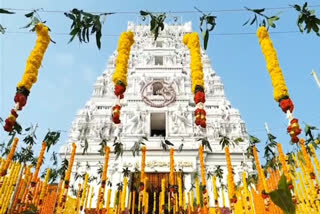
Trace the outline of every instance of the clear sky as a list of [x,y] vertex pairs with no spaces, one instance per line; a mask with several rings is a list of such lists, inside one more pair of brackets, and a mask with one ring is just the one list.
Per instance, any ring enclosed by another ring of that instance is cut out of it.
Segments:
[[[81,44],[76,40],[68,45],[69,36],[64,34],[69,32],[70,22],[62,13],[56,12],[47,13],[40,12],[41,18],[47,22],[53,32],[52,37],[58,44],[50,44],[39,73],[38,81],[32,89],[27,105],[20,114],[19,121],[24,127],[36,122],[39,124],[38,139],[43,139],[45,133],[49,128],[53,130],[64,130],[60,144],[64,143],[67,137],[67,133],[77,111],[83,107],[91,95],[96,78],[101,75],[106,66],[107,59],[116,48],[118,37],[113,35],[118,35],[127,28],[127,22],[137,20],[138,14],[116,14],[108,17],[103,27],[102,50],[97,49],[94,40],[88,44]],[[283,143],[285,151],[291,150],[289,143],[289,137],[286,133],[287,122],[286,117],[273,99],[271,83],[256,35],[252,34],[235,35],[232,33],[255,33],[256,26],[242,27],[242,24],[252,15],[245,11],[231,12],[226,11],[214,13],[218,17],[216,29],[210,39],[207,52],[211,59],[213,68],[221,77],[224,84],[227,97],[235,108],[239,109],[247,127],[249,133],[259,137],[264,141],[259,146],[261,152],[266,136],[264,123],[268,122],[271,131]],[[297,13],[293,9],[269,10],[270,16],[282,10],[281,17],[274,32],[292,32],[288,33],[271,34],[287,84],[291,97],[295,104],[294,114],[302,122],[320,126],[319,100],[320,91],[310,73],[313,68],[317,70],[320,76],[319,54],[320,38],[313,34],[291,33],[298,30],[296,24]],[[121,11],[136,12],[140,10],[159,11],[193,11],[195,6],[203,10],[241,9],[245,6],[252,8],[275,8],[284,7],[296,3],[301,4],[305,1],[269,0],[268,1],[246,0],[233,1],[203,0],[152,0],[101,1],[93,0],[89,1],[71,0],[66,1],[32,0],[25,1],[11,0],[1,0],[0,8],[32,9],[41,8],[48,10],[66,11],[76,8],[90,11],[113,12]],[[21,11],[14,15],[0,15],[0,23],[8,28],[6,34],[0,36],[1,53],[0,58],[0,117],[6,118],[13,104],[16,84],[21,78],[24,71],[26,60],[35,43],[36,36],[31,33],[23,33],[26,29],[19,29],[28,22]],[[183,21],[192,21],[194,30],[199,31],[199,13],[175,14],[183,17]],[[0,128],[0,139],[6,139],[6,133]],[[310,5],[316,5],[318,1],[308,1]],[[320,17],[320,7],[316,7],[317,13]],[[36,148],[37,152],[41,146],[40,141]]]

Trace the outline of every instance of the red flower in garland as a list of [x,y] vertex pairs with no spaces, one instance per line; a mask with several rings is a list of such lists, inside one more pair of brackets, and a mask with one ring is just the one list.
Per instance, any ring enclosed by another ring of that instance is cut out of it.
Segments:
[[13,115],[12,115],[5,120],[5,124],[3,128],[4,128],[4,130],[8,132],[12,132],[14,128],[14,126],[16,122],[16,117]]
[[16,119],[18,116],[18,115],[14,109],[13,110],[12,108],[11,113]]
[[202,128],[206,128],[206,120],[201,120],[200,125]]
[[205,93],[201,91],[199,91],[195,94],[194,98],[194,102],[197,104],[200,102],[204,103],[205,101]]
[[231,199],[231,203],[237,203],[237,197],[235,196]]
[[317,177],[315,175],[312,171],[310,174],[310,178],[313,180]]
[[126,89],[125,86],[124,86],[121,84],[117,84],[115,87],[115,91],[114,92],[117,97],[118,97],[119,95],[121,100],[124,96],[123,93],[124,93]]
[[292,190],[293,189],[293,185],[291,184],[289,184],[288,187],[289,190]]
[[117,124],[121,123],[120,116],[120,114],[121,106],[117,105],[113,107],[112,110],[113,110],[112,119],[115,124]]
[[142,191],[144,190],[144,182],[143,184],[141,181],[139,190]]
[[22,106],[23,107],[25,106],[27,102],[27,98],[24,94],[20,93],[16,93],[15,98],[14,96],[14,101],[15,103],[19,103],[19,109],[17,110],[22,110]]
[[199,109],[198,107],[195,111],[195,121],[196,125],[200,125],[202,128],[206,128],[206,113],[204,109]]
[[262,193],[261,195],[263,199],[265,199],[269,198],[269,195]]
[[299,138],[296,136],[292,137],[291,136],[291,141],[294,143],[298,143],[299,142]]
[[298,121],[299,120],[295,118],[290,121],[290,125],[288,126],[287,131],[290,135],[291,136],[291,140],[294,144],[295,143],[299,142],[299,138],[297,136],[302,133],[301,132],[302,130],[300,128]]
[[291,99],[289,98],[285,99],[282,99],[279,103],[279,105],[283,112],[285,113],[289,110],[292,113],[294,109],[294,105]]

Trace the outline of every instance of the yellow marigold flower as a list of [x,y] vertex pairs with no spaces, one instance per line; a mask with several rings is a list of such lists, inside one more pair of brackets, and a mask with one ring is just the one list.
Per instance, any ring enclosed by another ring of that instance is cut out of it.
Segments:
[[263,55],[264,54],[267,66],[267,69],[271,78],[272,83],[274,90],[273,96],[278,103],[280,99],[286,96],[289,96],[287,87],[286,86],[284,78],[281,70],[277,56],[276,51],[274,48],[268,32],[266,28],[262,26],[257,30],[257,34],[262,51]]
[[40,68],[42,59],[43,59],[44,54],[50,42],[50,37],[48,31],[48,27],[46,27],[43,23],[39,23],[36,27],[36,32],[38,37],[36,43],[36,45],[32,51],[27,61],[27,63],[24,74],[21,81],[18,83],[17,87],[19,88],[24,87],[30,91],[33,84],[37,81],[38,69]]
[[191,62],[190,63],[192,86],[192,91],[194,94],[195,90],[195,87],[198,85],[204,88],[203,73],[203,65],[201,59],[201,55],[200,42],[199,37],[197,33],[194,32],[189,34],[184,35],[183,42],[189,49],[190,51]]
[[128,65],[130,54],[130,49],[134,42],[134,34],[131,32],[125,32],[123,33],[122,33],[119,39],[118,48],[118,55],[116,61],[116,68],[112,79],[114,83],[115,84],[117,84],[119,80],[120,81],[126,86],[127,86],[127,75]]

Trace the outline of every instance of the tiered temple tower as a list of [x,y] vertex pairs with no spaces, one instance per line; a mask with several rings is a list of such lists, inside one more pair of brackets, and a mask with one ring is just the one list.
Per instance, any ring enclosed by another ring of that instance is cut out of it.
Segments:
[[[77,113],[72,125],[67,143],[61,148],[60,155],[69,159],[72,141],[77,144],[77,151],[71,179],[71,183],[76,187],[81,178],[74,182],[75,174],[81,174],[87,172],[99,179],[90,182],[95,186],[96,194],[100,185],[98,185],[100,178],[97,171],[104,161],[104,157],[99,154],[101,147],[100,143],[105,139],[113,152],[113,140],[117,136],[123,144],[123,156],[116,160],[113,153],[110,158],[107,178],[113,183],[112,188],[117,189],[116,184],[122,181],[122,170],[127,167],[132,172],[140,168],[140,156],[134,157],[130,149],[136,141],[145,136],[149,139],[145,142],[147,147],[146,172],[148,176],[162,176],[169,173],[169,152],[162,149],[160,141],[165,138],[174,144],[175,152],[176,171],[183,171],[184,186],[188,191],[193,183],[192,174],[200,171],[199,163],[198,150],[200,142],[196,139],[207,137],[214,152],[205,151],[205,162],[207,171],[212,171],[219,165],[223,168],[225,177],[227,173],[225,155],[219,144],[220,136],[227,136],[232,139],[241,137],[244,141],[237,146],[230,148],[232,163],[234,164],[235,180],[239,180],[239,175],[243,170],[242,161],[246,162],[244,153],[248,145],[248,137],[244,122],[241,118],[239,111],[231,106],[224,93],[224,86],[220,78],[212,68],[208,55],[202,50],[202,57],[206,96],[205,109],[207,113],[207,129],[199,128],[194,124],[194,114],[195,106],[191,89],[190,66],[190,58],[189,51],[182,41],[183,35],[192,31],[191,23],[166,25],[156,41],[150,31],[150,25],[136,25],[130,22],[127,30],[134,32],[135,42],[131,49],[128,73],[128,86],[122,101],[121,118],[121,125],[117,126],[113,124],[111,119],[112,109],[116,102],[112,80],[117,54],[116,50],[108,61],[107,68],[97,79],[92,96],[83,109]],[[82,154],[86,141],[89,146],[86,154]],[[180,152],[176,151],[182,143],[184,149]],[[212,194],[210,192],[210,204],[213,205]],[[208,189],[211,190],[211,182],[208,182]]]

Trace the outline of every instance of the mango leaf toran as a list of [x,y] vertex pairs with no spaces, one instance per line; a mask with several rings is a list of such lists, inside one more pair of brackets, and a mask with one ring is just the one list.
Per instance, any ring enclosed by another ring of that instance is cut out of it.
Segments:
[[[97,15],[79,10],[75,8],[69,12],[65,12],[64,15],[73,21],[70,28],[71,30],[70,34],[71,36],[69,43],[73,41],[73,39],[77,36],[81,44],[83,42],[88,43],[89,41],[89,35],[91,34],[95,34],[96,40],[96,44],[99,49],[101,48],[102,26],[104,22],[107,15],[110,15],[114,13],[102,13]],[[101,17],[103,17],[103,20],[101,20]]]
[[[203,14],[200,18],[200,31],[202,32],[202,36],[204,44],[203,43],[205,51],[207,48],[208,43],[209,39],[209,32],[213,30],[215,30],[214,29],[216,25],[216,19],[217,17],[210,14],[211,13],[207,14],[203,13],[202,11],[195,7],[194,7],[196,10]],[[202,25],[205,25],[205,29],[203,29]]]
[[[16,14],[13,12],[9,11],[5,9],[0,8],[0,14]],[[0,31],[3,35],[5,32],[6,28],[4,27],[0,24]]]
[[[298,26],[301,33],[302,33],[305,31],[308,33],[312,32],[311,31],[311,30],[315,32],[317,36],[320,36],[319,29],[320,23],[320,19],[316,17],[315,12],[316,11],[308,9],[308,5],[306,1],[303,6],[300,6],[296,4],[292,6],[296,11],[300,13],[297,20],[297,26]],[[304,27],[303,25],[304,23]]]
[[154,33],[154,40],[156,41],[158,36],[160,32],[160,30],[163,31],[164,29],[164,22],[166,18],[166,14],[164,13],[156,14],[150,13],[152,12],[142,11],[141,9],[140,14],[143,18],[144,21],[148,15],[151,18],[150,23],[150,30],[153,35]]
[[276,28],[275,22],[279,20],[280,18],[279,16],[281,12],[277,13],[277,14],[272,16],[268,16],[263,13],[265,10],[265,8],[259,9],[252,9],[245,7],[247,10],[254,13],[254,17],[251,19],[250,17],[243,25],[243,26],[248,25],[246,24],[253,25],[255,22],[257,26],[264,26],[268,28],[270,27],[275,28]]

